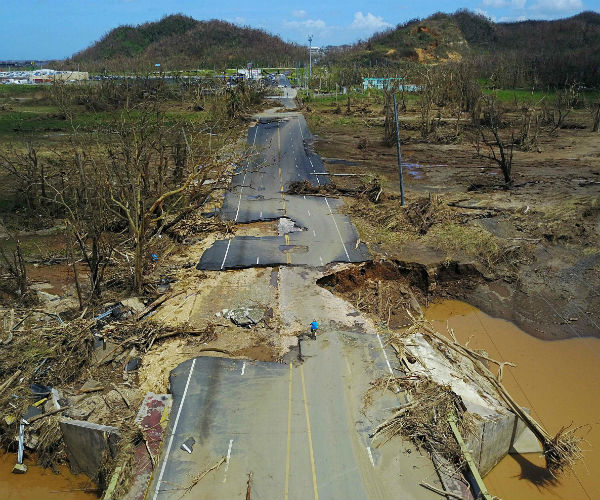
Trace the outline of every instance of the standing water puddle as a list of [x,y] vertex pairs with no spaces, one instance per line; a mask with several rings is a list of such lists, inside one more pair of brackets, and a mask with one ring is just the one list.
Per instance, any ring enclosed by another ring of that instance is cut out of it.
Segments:
[[564,425],[589,425],[589,429],[582,429],[587,443],[583,443],[585,463],[580,461],[573,470],[561,473],[556,480],[544,470],[545,461],[540,454],[508,455],[484,478],[488,491],[504,500],[569,499],[600,499],[600,428],[598,424],[600,411],[600,338],[579,338],[556,341],[545,341],[530,336],[509,322],[491,317],[463,302],[450,300],[430,305],[426,311],[426,316],[441,333],[447,332],[447,325],[454,330],[456,337],[463,345],[471,338],[469,348],[486,350],[493,359],[515,362],[517,368],[505,367],[503,383],[519,404],[531,409],[531,415],[553,435]]
[[0,499],[5,500],[96,500],[100,497],[89,490],[93,490],[95,486],[86,475],[72,475],[67,466],[60,466],[60,474],[55,474],[49,469],[34,465],[30,460],[25,460],[29,470],[24,475],[11,473],[15,463],[16,453],[6,454],[0,453]]
[[402,162],[402,166],[409,175],[416,179],[422,179],[425,177],[426,169],[433,167],[444,167],[448,166],[443,164],[435,165],[427,165],[423,164]]

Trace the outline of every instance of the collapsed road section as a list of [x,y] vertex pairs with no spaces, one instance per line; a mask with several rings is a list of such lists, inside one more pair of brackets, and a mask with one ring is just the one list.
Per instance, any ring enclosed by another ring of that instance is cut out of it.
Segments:
[[220,217],[238,223],[245,223],[289,218],[304,231],[281,231],[278,237],[238,237],[218,241],[204,253],[197,267],[202,270],[221,270],[256,266],[283,265],[298,265],[323,266],[333,262],[361,262],[370,259],[366,246],[360,242],[357,231],[347,216],[339,213],[343,203],[339,200],[322,196],[294,196],[286,194],[286,186],[294,182],[307,181],[316,186],[329,182],[322,160],[311,148],[311,135],[301,114],[290,113],[268,118],[261,118],[248,134],[248,143],[256,152],[234,176],[232,189],[226,194]]

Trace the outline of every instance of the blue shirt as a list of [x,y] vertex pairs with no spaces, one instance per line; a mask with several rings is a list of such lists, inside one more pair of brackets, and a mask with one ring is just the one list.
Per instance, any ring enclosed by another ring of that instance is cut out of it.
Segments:
[[311,327],[313,330],[317,330],[318,328],[318,323],[316,321],[312,321],[314,322],[311,322]]

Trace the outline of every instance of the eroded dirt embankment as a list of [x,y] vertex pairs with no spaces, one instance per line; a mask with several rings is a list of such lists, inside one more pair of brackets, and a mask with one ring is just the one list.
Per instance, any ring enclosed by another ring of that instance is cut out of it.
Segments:
[[[360,310],[376,314],[394,328],[404,325],[408,319],[404,309],[418,310],[418,304],[425,306],[438,299],[458,299],[472,304],[491,316],[501,318],[514,323],[529,334],[541,339],[550,340],[600,335],[597,325],[597,309],[582,308],[577,301],[570,301],[577,292],[569,296],[569,287],[575,287],[583,298],[589,294],[591,285],[568,269],[562,269],[558,275],[544,275],[544,281],[535,277],[541,273],[533,264],[521,270],[521,275],[499,276],[492,273],[481,263],[470,261],[463,262],[441,258],[436,252],[424,248],[422,252],[412,260],[382,258],[326,275],[318,283],[349,300]],[[578,267],[585,269],[595,264],[591,262],[579,262]],[[553,283],[556,288],[548,287],[547,282]],[[599,258],[591,255],[587,261]],[[591,297],[592,303],[599,299]]]
[[325,275],[316,283],[345,298],[361,311],[376,315],[391,328],[397,328],[406,325],[410,319],[407,310],[417,314],[421,313],[421,305],[426,305],[437,297],[447,295],[454,289],[469,288],[484,280],[476,264],[452,261],[440,263],[432,262],[428,263],[393,260],[389,259],[377,259],[359,265],[346,267],[342,270]]

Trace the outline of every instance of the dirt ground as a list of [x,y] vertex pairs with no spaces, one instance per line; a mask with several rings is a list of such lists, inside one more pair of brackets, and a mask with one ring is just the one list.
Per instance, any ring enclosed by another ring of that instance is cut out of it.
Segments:
[[[491,315],[512,321],[530,334],[547,339],[600,335],[600,155],[600,135],[590,131],[590,116],[583,110],[574,110],[567,119],[566,127],[553,134],[541,129],[536,147],[529,151],[515,150],[513,164],[514,186],[504,189],[501,171],[488,160],[478,157],[466,123],[461,138],[447,143],[455,124],[443,118],[434,137],[425,142],[420,136],[416,103],[409,101],[408,111],[400,115],[406,209],[400,209],[396,148],[382,145],[383,131],[382,106],[376,102],[354,99],[349,115],[343,101],[340,111],[334,103],[313,101],[304,108],[305,115],[317,137],[316,150],[324,158],[328,171],[379,177],[384,193],[376,204],[359,197],[347,197],[348,209],[363,239],[375,255],[391,261],[401,269],[418,267],[429,279],[419,283],[425,302],[441,296],[466,300]],[[355,182],[357,178],[332,177],[340,187]],[[470,268],[468,275],[452,272],[453,266]]]

